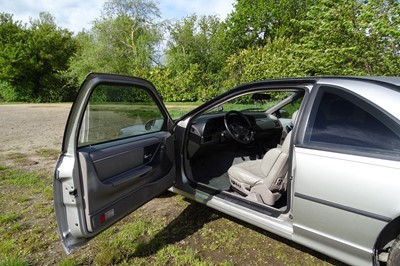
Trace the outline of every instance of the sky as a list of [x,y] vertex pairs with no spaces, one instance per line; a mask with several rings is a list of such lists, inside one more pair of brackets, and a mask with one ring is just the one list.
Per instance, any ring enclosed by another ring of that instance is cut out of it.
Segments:
[[[57,26],[68,29],[73,32],[77,33],[83,29],[90,30],[93,21],[101,16],[101,9],[105,0],[14,0],[1,0],[0,5],[0,12],[13,14],[14,21],[18,20],[24,23],[28,23],[31,18],[35,19],[39,18],[39,13],[44,11],[50,13],[55,19]],[[218,15],[222,21],[233,9],[234,0],[158,0],[158,5],[161,12],[162,19],[180,19],[184,17],[195,13],[198,15]]]

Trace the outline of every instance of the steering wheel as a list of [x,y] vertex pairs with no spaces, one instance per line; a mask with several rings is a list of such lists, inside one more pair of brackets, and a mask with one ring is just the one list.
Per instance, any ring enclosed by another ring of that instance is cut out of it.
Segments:
[[255,132],[252,129],[252,125],[249,119],[239,111],[230,111],[225,114],[224,119],[224,124],[227,131],[234,140],[240,143],[244,144],[248,144],[254,140],[254,136]]

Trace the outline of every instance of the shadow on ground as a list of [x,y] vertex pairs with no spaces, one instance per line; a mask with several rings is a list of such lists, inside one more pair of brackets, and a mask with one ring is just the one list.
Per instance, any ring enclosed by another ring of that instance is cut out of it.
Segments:
[[[137,257],[145,257],[153,255],[166,246],[172,244],[178,243],[193,235],[207,224],[220,218],[224,218],[256,232],[274,240],[282,243],[301,252],[306,253],[320,260],[333,265],[346,265],[338,261],[313,250],[271,233],[259,228],[224,214],[199,203],[194,202],[190,202],[190,204],[174,219],[164,228],[149,241],[139,245],[134,253],[129,256],[130,258]],[[169,197],[175,195],[172,193],[165,193],[160,197]]]
[[[148,242],[138,246],[135,252],[131,257],[144,257],[155,254],[165,246],[177,243],[196,233],[199,230],[206,224],[220,218],[221,216],[207,207],[198,203],[193,202],[186,207],[180,214],[158,233]],[[162,197],[168,197],[170,194],[163,194]]]

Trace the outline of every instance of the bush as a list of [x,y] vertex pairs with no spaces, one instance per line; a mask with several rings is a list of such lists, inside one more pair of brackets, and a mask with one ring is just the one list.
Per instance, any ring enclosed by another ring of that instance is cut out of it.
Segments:
[[277,38],[273,40],[269,40],[264,47],[255,47],[241,50],[238,54],[234,54],[229,57],[226,63],[224,70],[226,78],[224,87],[227,88],[233,87],[243,83],[254,81],[274,78],[293,77],[305,76],[307,73],[307,66],[303,66],[303,59],[296,46],[289,38]]
[[14,86],[12,86],[9,82],[5,81],[0,81],[0,101],[3,102],[13,102],[17,100],[17,94]]

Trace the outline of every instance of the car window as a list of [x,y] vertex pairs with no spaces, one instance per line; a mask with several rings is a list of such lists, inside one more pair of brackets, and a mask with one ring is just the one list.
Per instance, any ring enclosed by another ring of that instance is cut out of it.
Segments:
[[344,149],[380,153],[391,153],[400,151],[400,135],[399,125],[390,117],[371,104],[356,96],[345,92],[339,89],[327,87],[321,87],[312,110],[309,123],[306,130],[306,137],[305,142],[320,145],[340,146],[340,149]]
[[303,97],[300,97],[294,101],[284,106],[280,109],[280,114],[282,118],[292,118],[294,112],[300,109],[300,106],[303,100]]
[[[293,95],[295,93],[293,92],[284,91],[280,92],[276,91],[272,92],[271,91],[267,93],[257,93],[242,95],[238,97],[234,98],[223,104],[213,108],[205,113],[211,113],[226,112],[234,110],[244,112],[264,112],[281,102],[284,99]],[[288,116],[293,112],[290,108],[291,106],[288,105],[288,112],[292,112]],[[294,106],[292,109],[296,110]],[[300,99],[298,106],[301,102]]]
[[164,116],[147,90],[137,87],[129,87],[113,85],[99,85],[93,90],[86,108],[79,135],[79,139],[78,146],[100,143],[127,137],[141,135],[153,132],[160,131],[164,123]]

